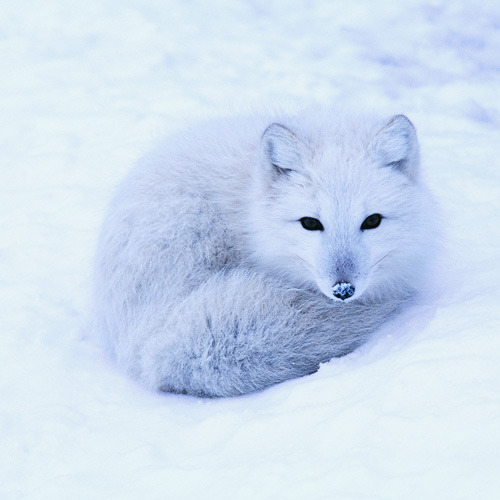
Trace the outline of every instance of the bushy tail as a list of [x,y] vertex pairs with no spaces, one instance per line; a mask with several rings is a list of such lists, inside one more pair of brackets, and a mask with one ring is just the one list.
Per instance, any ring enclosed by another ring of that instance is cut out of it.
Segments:
[[256,273],[242,269],[218,273],[173,307],[159,305],[149,309],[135,325],[134,330],[117,350],[119,361],[150,387],[166,391],[212,397],[238,395],[262,389],[279,382],[311,373],[317,370],[320,363],[349,352],[362,342],[391,312],[389,307],[377,314],[367,314],[367,306],[336,304],[319,293],[286,289],[282,284]]

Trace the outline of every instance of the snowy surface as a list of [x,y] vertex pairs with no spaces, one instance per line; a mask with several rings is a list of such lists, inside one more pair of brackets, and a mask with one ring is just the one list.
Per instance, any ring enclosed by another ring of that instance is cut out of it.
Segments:
[[[86,0],[2,1],[0,21],[0,142],[2,161],[0,212],[0,498],[67,499],[495,499],[500,497],[500,7],[499,1],[316,1]],[[91,260],[100,222],[114,186],[155,138],[196,120],[275,100],[299,103],[311,100],[387,108],[410,115],[420,135],[428,180],[441,203],[448,251],[420,300],[358,352],[323,366],[318,373],[250,396],[227,400],[206,400],[149,393],[124,376],[86,336]]]

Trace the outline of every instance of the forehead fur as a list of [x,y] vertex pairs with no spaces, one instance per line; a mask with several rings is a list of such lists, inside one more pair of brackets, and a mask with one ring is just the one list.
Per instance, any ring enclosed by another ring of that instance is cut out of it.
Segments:
[[338,189],[343,185],[348,186],[352,189],[352,184],[361,187],[363,179],[382,174],[376,167],[378,162],[372,147],[374,139],[387,121],[376,117],[348,114],[341,111],[330,111],[320,113],[312,119],[307,116],[300,118],[293,125],[297,133],[310,147],[311,157],[305,166],[313,184],[324,187],[331,183]]
[[368,144],[371,140],[390,118],[389,116],[386,119],[364,113],[362,114],[356,114],[351,111],[347,112],[341,109],[331,109],[331,108],[298,115],[290,120],[290,128],[296,132],[305,139],[309,139],[311,147],[327,144],[334,145],[341,149],[346,147],[351,150],[356,149],[361,149]]
[[308,113],[291,120],[289,126],[310,148],[311,156],[308,170],[312,177],[317,177],[318,182],[325,180],[325,176],[330,180],[336,173],[340,180],[347,180],[352,175],[356,176],[360,174],[359,169],[368,168],[367,164],[375,161],[372,146],[374,139],[390,118],[383,119],[365,114],[359,115],[337,109],[328,109],[313,113]]

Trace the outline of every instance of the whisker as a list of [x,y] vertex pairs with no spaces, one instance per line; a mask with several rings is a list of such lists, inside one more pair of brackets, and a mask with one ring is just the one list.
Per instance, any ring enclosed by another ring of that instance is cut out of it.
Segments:
[[384,259],[393,253],[396,250],[391,250],[372,265],[370,268],[371,269],[377,265]]
[[291,252],[292,254],[293,255],[304,263],[308,268],[308,269],[312,270],[312,266],[305,260],[297,254],[295,252]]

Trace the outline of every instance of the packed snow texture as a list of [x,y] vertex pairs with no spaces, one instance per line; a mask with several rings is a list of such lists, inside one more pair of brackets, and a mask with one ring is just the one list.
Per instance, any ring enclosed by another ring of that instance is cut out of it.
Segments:
[[[0,295],[0,498],[70,499],[445,499],[500,499],[500,232],[500,3],[496,1],[296,1],[274,0],[232,1],[49,0],[37,1],[2,2],[0,21],[0,137],[2,153]],[[324,364],[318,373],[245,397],[212,401],[148,392],[124,375],[90,338],[87,323],[93,252],[102,216],[115,185],[156,138],[202,119],[281,102],[299,106],[312,101],[384,109],[409,115],[420,136],[426,177],[441,205],[445,252],[433,276],[413,306],[352,355]]]

